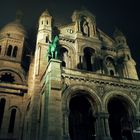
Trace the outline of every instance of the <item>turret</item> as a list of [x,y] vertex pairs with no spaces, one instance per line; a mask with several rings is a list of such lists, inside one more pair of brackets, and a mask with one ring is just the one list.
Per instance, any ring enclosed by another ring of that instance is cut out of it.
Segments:
[[46,68],[48,61],[46,56],[50,40],[51,42],[52,40],[52,18],[47,10],[45,10],[41,15],[39,19],[39,23],[37,37],[36,47],[35,54],[35,73],[36,75],[40,75],[41,76],[44,72]]
[[136,64],[132,57],[131,56],[131,52],[129,46],[127,44],[126,38],[122,32],[117,29],[116,29],[114,33],[115,44],[117,52],[118,62],[118,70],[119,75],[125,78],[138,79],[138,77],[136,69]]
[[39,19],[38,36],[37,34],[37,44],[38,42],[41,43],[46,43],[51,40],[52,34],[51,36],[52,32],[52,18],[46,9],[41,15]]

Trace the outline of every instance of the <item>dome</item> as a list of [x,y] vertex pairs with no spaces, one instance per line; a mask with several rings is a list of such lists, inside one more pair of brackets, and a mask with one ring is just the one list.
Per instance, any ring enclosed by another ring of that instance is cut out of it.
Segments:
[[50,16],[51,18],[51,16],[48,11],[47,8],[41,15],[41,17],[45,17]]
[[26,32],[24,27],[23,26],[20,22],[21,21],[16,20],[14,21],[9,23],[3,27],[0,31],[0,35],[3,34],[8,34],[13,33],[11,34],[16,34],[24,36],[26,36]]

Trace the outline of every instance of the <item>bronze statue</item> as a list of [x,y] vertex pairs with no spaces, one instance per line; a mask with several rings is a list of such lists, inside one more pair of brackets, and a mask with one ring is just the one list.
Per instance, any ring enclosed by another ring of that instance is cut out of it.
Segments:
[[52,58],[57,59],[58,59],[59,47],[58,43],[59,41],[58,35],[57,37],[56,35],[54,39],[49,45],[48,52],[47,53],[50,59]]

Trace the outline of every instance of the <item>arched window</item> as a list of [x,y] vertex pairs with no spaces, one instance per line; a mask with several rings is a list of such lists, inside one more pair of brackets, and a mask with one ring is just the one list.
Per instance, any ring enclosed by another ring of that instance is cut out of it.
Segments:
[[110,70],[110,75],[113,76],[114,76],[114,71],[112,70]]
[[115,74],[115,63],[113,58],[109,56],[106,58],[106,71],[107,69],[106,74],[108,74],[112,76],[116,75]]
[[13,52],[12,56],[15,57],[17,56],[18,47],[16,45],[13,50]]
[[62,66],[65,67],[66,67],[66,63],[63,61],[62,62]]
[[46,43],[50,42],[49,41],[49,37],[47,35],[46,37]]
[[0,101],[0,128],[1,130],[2,123],[4,112],[5,105],[6,101],[3,97]]
[[63,68],[64,67],[68,67],[69,65],[69,61],[68,50],[66,48],[62,47],[60,51],[62,63]]
[[13,133],[14,132],[14,128],[16,115],[16,109],[12,109],[11,112],[11,114],[9,124],[8,133]]
[[46,22],[47,26],[48,24],[48,19]]
[[83,68],[86,70],[91,71],[95,71],[96,69],[94,63],[95,65],[95,50],[91,48],[87,47],[85,48],[84,49],[84,61]]
[[12,51],[12,47],[13,46],[9,45],[7,51],[7,56],[11,56]]
[[130,56],[128,54],[127,56],[128,60],[130,60]]

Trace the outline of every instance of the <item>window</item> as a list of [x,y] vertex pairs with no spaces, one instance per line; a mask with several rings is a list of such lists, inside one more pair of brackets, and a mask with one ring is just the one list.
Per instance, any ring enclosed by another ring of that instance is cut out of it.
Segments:
[[128,60],[130,60],[130,56],[128,54],[127,56]]
[[12,83],[16,81],[15,80],[14,75],[13,77],[11,73],[2,73],[4,74],[0,75],[0,82],[8,83]]
[[48,19],[46,22],[47,26],[48,24]]
[[15,57],[17,56],[18,47],[16,45],[13,50],[13,52],[12,56]]
[[46,37],[46,43],[50,42],[49,41],[49,37],[47,35]]
[[12,109],[11,112],[10,120],[9,124],[8,133],[13,133],[14,132],[14,128],[16,115],[16,109]]
[[68,67],[69,65],[69,59],[68,50],[65,48],[63,46],[60,50],[60,55],[61,53],[60,58],[62,62],[62,66],[64,67]]
[[7,51],[7,56],[11,56],[12,51],[12,47],[13,46],[9,45]]
[[0,127],[1,129],[3,117],[4,114],[4,110],[6,101],[3,97],[0,101]]
[[88,71],[96,71],[95,60],[95,50],[89,47],[85,47],[87,48],[84,48],[84,60],[83,64],[82,64],[84,69]]
[[66,63],[63,61],[62,62],[62,66],[65,67],[66,67]]
[[110,70],[110,75],[113,76],[114,76],[114,71],[112,70]]

